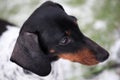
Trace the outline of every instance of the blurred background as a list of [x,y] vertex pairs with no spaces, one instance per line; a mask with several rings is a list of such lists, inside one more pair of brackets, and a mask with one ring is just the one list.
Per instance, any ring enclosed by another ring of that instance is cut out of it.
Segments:
[[[69,63],[68,65],[66,64],[63,69],[63,72],[65,72],[64,76],[64,80],[120,80],[120,0],[50,0],[52,1],[60,3],[65,9],[65,10],[69,15],[73,15],[74,16],[78,19],[78,23],[81,30],[84,34],[92,39],[100,45],[106,49],[107,49],[110,54],[110,56],[108,60],[107,61],[95,66],[86,66],[76,63],[74,63],[67,61]],[[22,26],[22,25],[37,7],[41,6],[39,5],[46,1],[47,0],[0,0],[0,19],[3,19],[15,24],[20,27]]]

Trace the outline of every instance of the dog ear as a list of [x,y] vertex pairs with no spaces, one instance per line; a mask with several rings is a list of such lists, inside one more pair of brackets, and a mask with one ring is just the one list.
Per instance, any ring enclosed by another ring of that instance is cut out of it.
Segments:
[[12,61],[24,68],[31,71],[32,72],[40,76],[44,76],[48,75],[51,71],[51,66],[48,56],[44,54],[44,53],[41,49],[41,47],[38,41],[38,36],[36,34],[27,32],[23,32],[25,33],[21,33],[19,36],[15,45],[15,47],[12,54],[11,58],[11,62]]

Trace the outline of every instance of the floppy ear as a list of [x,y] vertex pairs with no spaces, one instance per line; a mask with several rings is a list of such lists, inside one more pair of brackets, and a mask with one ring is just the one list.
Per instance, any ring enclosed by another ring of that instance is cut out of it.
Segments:
[[36,34],[27,32],[23,32],[25,33],[21,33],[18,38],[14,49],[11,57],[11,61],[12,61],[26,69],[32,71],[30,72],[36,73],[36,74],[41,76],[45,76],[49,74],[51,70],[51,65],[49,60],[47,56],[47,55],[44,54],[40,47],[40,45],[38,41],[38,36]]

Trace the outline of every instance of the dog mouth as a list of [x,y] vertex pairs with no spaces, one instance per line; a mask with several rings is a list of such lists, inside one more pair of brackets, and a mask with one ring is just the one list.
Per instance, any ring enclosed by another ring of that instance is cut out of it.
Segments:
[[[76,57],[72,55],[68,54],[70,55],[59,55],[59,57],[65,59],[69,60],[73,62],[77,62],[82,64],[85,65],[92,66],[90,65],[95,65],[99,63],[99,61],[98,61],[93,57],[89,57],[81,58],[81,56]],[[79,57],[79,58],[78,59],[78,57]]]
[[99,63],[99,62],[93,54],[92,52],[87,49],[85,49],[81,51],[77,51],[76,53],[65,53],[58,55],[60,59],[61,58],[66,59],[72,61],[72,62],[76,62],[81,63],[81,64],[90,66],[91,65],[95,65]]
[[95,58],[85,58],[80,61],[79,62],[84,65],[95,65],[99,63]]

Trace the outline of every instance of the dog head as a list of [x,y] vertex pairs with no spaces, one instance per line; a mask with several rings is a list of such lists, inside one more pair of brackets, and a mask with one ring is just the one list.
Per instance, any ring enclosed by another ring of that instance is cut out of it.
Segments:
[[108,52],[93,41],[85,36],[80,30],[77,24],[77,19],[73,16],[71,16],[67,14],[66,13],[61,5],[48,1],[43,4],[37,9],[34,12],[27,20],[23,25],[21,30],[11,57],[12,62],[13,61],[24,68],[29,70],[41,76],[45,76],[49,74],[51,70],[51,61],[58,60],[56,59],[62,58],[67,59],[74,62],[78,62],[83,64],[86,65],[94,65],[107,59],[109,55]]

